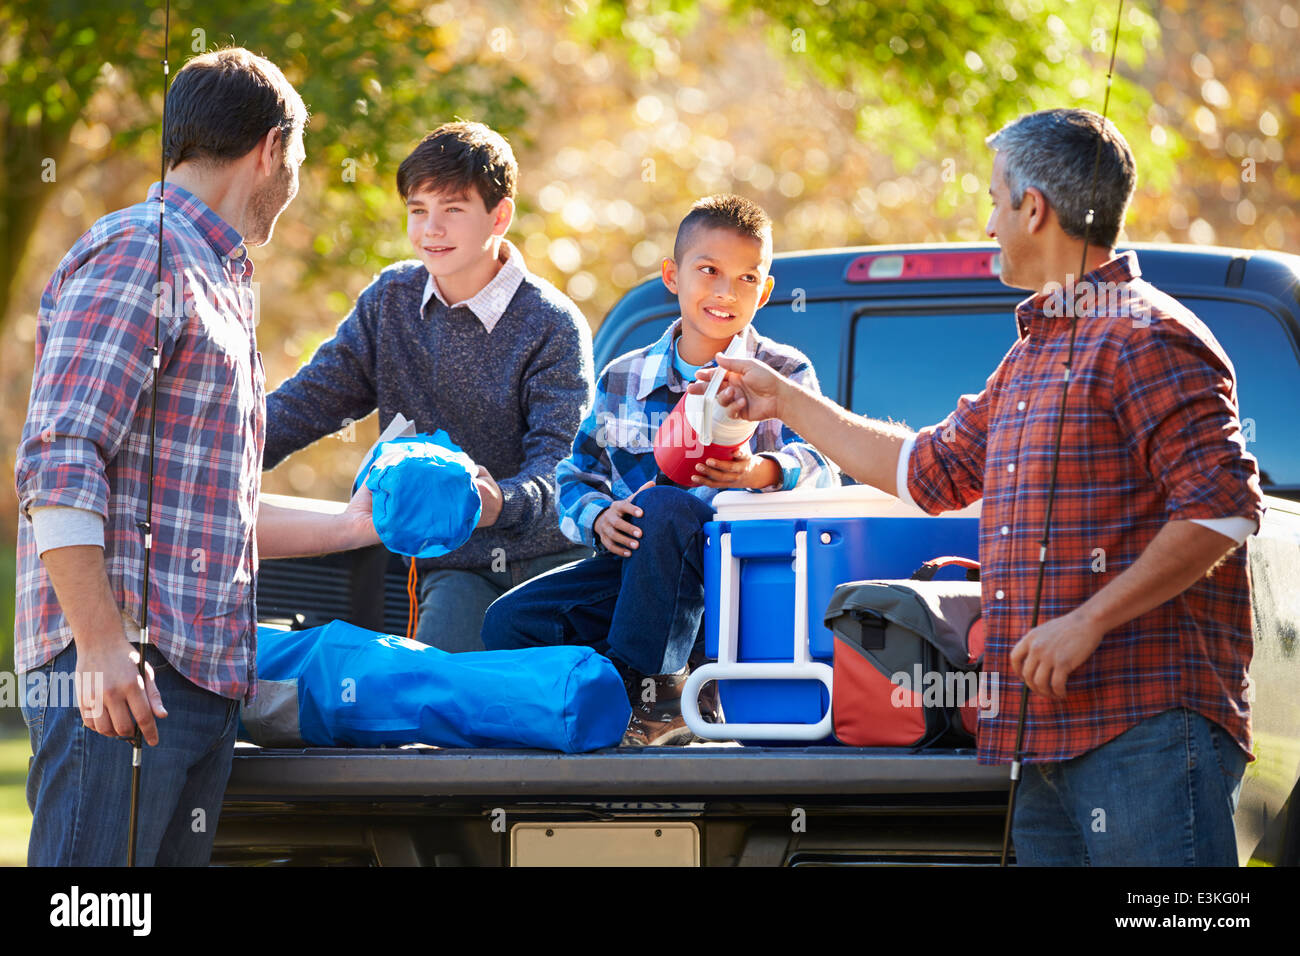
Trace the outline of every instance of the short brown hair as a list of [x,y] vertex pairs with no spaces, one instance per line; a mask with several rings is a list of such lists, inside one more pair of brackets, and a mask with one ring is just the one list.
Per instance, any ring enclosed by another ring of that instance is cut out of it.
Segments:
[[243,48],[231,47],[194,56],[177,73],[167,92],[167,114],[163,146],[169,168],[188,161],[222,164],[246,155],[273,128],[280,129],[286,145],[295,128],[301,129],[307,122],[307,110],[300,96],[275,64]]
[[511,147],[501,135],[484,124],[475,122],[454,122],[442,125],[425,136],[399,166],[396,179],[399,194],[404,201],[414,192],[427,187],[436,191],[468,194],[471,186],[476,189],[487,211],[494,209],[502,199],[515,197],[518,167]]
[[680,223],[674,243],[673,258],[679,262],[695,232],[704,228],[724,228],[757,241],[763,246],[763,259],[769,259],[771,255],[771,219],[762,207],[747,198],[732,194],[719,194],[697,200]]

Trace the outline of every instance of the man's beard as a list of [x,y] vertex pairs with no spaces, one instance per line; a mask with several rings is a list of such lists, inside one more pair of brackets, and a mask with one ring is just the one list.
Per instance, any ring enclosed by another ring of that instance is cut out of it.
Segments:
[[249,199],[249,233],[245,241],[250,245],[262,245],[269,241],[277,218],[290,201],[291,173],[287,164],[270,180]]

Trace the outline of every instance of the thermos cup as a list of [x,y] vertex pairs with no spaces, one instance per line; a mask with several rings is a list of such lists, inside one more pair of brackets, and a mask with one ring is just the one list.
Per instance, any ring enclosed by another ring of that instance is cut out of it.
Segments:
[[[740,447],[747,444],[759,423],[731,417],[715,398],[725,376],[718,373],[711,381],[704,395],[684,394],[668,417],[656,432],[654,444],[655,460],[663,474],[679,485],[692,488],[697,465],[708,459],[730,460]],[[736,336],[725,353],[730,356],[744,351],[740,336]]]

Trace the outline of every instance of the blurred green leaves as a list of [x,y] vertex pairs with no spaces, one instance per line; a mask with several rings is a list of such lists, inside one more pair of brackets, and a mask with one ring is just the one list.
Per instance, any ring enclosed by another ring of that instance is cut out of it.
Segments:
[[[791,83],[814,81],[854,97],[862,136],[888,152],[900,170],[912,168],[923,156],[981,153],[984,137],[1017,116],[1036,109],[1065,106],[1102,109],[1117,4],[1047,3],[1042,0],[995,0],[991,2],[910,0],[873,3],[868,0],[698,0],[645,0],[639,3],[598,3],[576,22],[588,41],[623,46],[631,63],[646,63],[649,37],[691,29],[701,6],[726,11],[737,31],[762,24],[783,60]],[[1116,78],[1109,114],[1121,130],[1143,127],[1151,93],[1123,77],[1139,69],[1159,38],[1159,26],[1140,6],[1129,3],[1120,30]],[[1146,144],[1136,136],[1133,145],[1146,178],[1157,185],[1167,182],[1172,169],[1172,151],[1142,151]]]
[[[465,44],[455,22],[438,22],[437,5],[413,0],[342,4],[302,0],[214,5],[188,0],[172,2],[170,62],[173,73],[191,56],[207,48],[241,44],[274,60],[302,94],[313,115],[308,130],[308,151],[330,161],[310,166],[334,221],[353,222],[358,239],[371,238],[386,206],[393,171],[415,142],[436,123],[455,114],[471,117],[505,129],[518,128],[529,107],[529,89],[512,63],[500,57],[466,56],[454,49]],[[5,315],[12,281],[41,207],[54,190],[41,180],[41,162],[49,156],[62,166],[74,125],[98,90],[111,89],[121,100],[108,149],[140,149],[142,160],[154,160],[161,110],[164,4],[103,0],[90,4],[65,0],[7,0],[0,5],[5,38],[0,44],[0,127],[6,175],[0,178],[0,323]],[[337,243],[308,265],[308,274],[325,274],[340,264],[381,266],[370,241],[340,249]],[[357,163],[354,183],[342,179],[339,163],[349,158]],[[354,261],[358,248],[366,262]]]

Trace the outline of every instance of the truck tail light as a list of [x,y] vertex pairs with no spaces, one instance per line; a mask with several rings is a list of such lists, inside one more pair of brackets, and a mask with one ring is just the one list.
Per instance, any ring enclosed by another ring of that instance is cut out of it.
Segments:
[[903,280],[927,280],[995,277],[1000,275],[1000,253],[993,251],[931,252],[868,254],[855,258],[848,267],[844,280],[855,283]]

